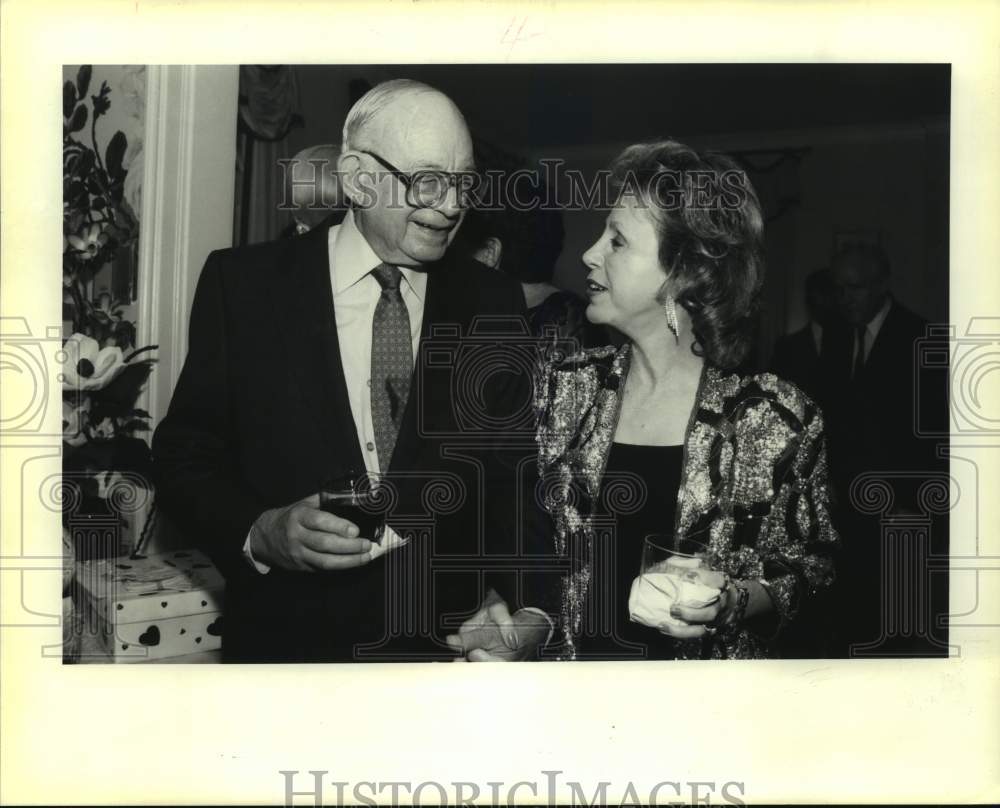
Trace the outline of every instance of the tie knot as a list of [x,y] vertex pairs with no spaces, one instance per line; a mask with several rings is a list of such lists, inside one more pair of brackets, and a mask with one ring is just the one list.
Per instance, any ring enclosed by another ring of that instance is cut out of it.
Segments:
[[401,272],[398,267],[383,263],[372,270],[372,274],[382,287],[383,291],[387,290],[394,291],[399,289],[401,278]]

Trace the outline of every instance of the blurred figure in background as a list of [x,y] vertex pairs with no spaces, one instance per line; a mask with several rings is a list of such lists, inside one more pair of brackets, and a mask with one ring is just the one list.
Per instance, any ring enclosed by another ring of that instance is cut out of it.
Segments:
[[[542,351],[546,356],[557,348],[567,354],[584,348],[602,346],[611,342],[605,328],[590,323],[584,315],[588,302],[573,292],[560,289],[553,284],[555,265],[562,251],[565,235],[561,211],[545,210],[540,205],[532,210],[519,210],[510,204],[502,210],[470,209],[453,247],[492,268],[500,270],[520,281],[525,297],[529,327],[533,335],[544,341]],[[532,191],[541,203],[545,196],[542,189]]]
[[[831,431],[838,430],[841,440],[833,442],[840,450],[831,457],[834,473],[845,486],[861,471],[925,470],[934,463],[933,446],[916,435],[914,425],[915,391],[920,388],[925,397],[921,406],[941,408],[941,401],[917,382],[916,341],[925,336],[927,321],[898,302],[890,292],[890,263],[884,250],[876,245],[853,244],[841,249],[833,259],[831,270],[840,314],[846,326],[836,337],[826,341],[833,386],[838,392],[830,404]],[[908,508],[916,503],[900,502]]]
[[821,406],[825,406],[828,398],[830,374],[826,365],[829,351],[824,351],[824,345],[834,340],[838,322],[836,307],[836,291],[829,269],[824,268],[808,274],[805,283],[805,301],[809,322],[798,331],[781,337],[775,342],[771,368],[776,375],[792,382]]
[[[930,576],[923,567],[907,570],[884,554],[883,522],[897,518],[924,517],[921,492],[926,483],[947,473],[947,460],[937,456],[938,441],[918,434],[916,416],[925,424],[947,425],[947,388],[937,379],[927,375],[918,362],[918,341],[926,336],[927,321],[898,302],[890,292],[890,263],[884,250],[877,245],[853,244],[840,249],[830,265],[840,313],[846,325],[841,335],[827,342],[831,396],[826,409],[831,438],[831,471],[839,499],[844,558],[841,568],[841,653],[853,656],[862,645],[877,646],[882,653],[947,654],[939,622],[947,613],[947,576]],[[874,515],[851,497],[851,487],[863,474],[885,480],[893,495],[886,515]],[[893,629],[900,607],[889,602],[895,591],[912,591],[919,614],[905,614],[906,622],[931,626],[922,637]],[[931,533],[931,553],[948,554],[947,517],[936,518]]]
[[282,237],[307,233],[330,215],[335,210],[346,210],[347,202],[343,195],[336,173],[341,149],[337,144],[320,144],[303,149],[292,158],[284,173],[285,184],[284,203],[290,204],[293,221],[282,234]]

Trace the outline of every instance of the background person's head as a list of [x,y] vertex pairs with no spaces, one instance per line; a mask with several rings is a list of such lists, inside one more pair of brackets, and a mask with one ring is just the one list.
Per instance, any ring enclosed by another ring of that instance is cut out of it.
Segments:
[[844,318],[853,326],[863,326],[870,322],[885,303],[889,293],[890,275],[889,261],[884,250],[877,245],[861,244],[849,244],[838,251],[830,265],[837,292],[839,308]]
[[[563,249],[565,231],[561,211],[554,209],[544,209],[545,189],[532,189],[531,194],[518,192],[519,205],[510,199],[502,210],[470,208],[458,238],[457,247],[480,262],[509,274],[523,284],[551,284],[557,261]],[[536,203],[535,209],[526,209]]]
[[291,211],[298,233],[307,232],[325,219],[332,211],[345,205],[337,175],[337,162],[341,151],[339,146],[331,144],[322,144],[305,148],[295,155],[285,173],[285,198],[291,206]]
[[345,192],[351,202],[358,227],[380,260],[400,266],[418,267],[441,258],[461,223],[464,211],[456,187],[445,184],[447,190],[435,204],[423,207],[408,189],[404,180],[393,174],[387,163],[412,178],[414,172],[430,170],[450,174],[472,170],[474,166],[472,143],[464,118],[453,102],[440,92],[422,83],[406,80],[394,80],[377,85],[358,100],[349,112],[344,125],[342,152],[338,166]]
[[823,325],[828,324],[837,313],[837,294],[829,268],[823,268],[810,273],[805,279],[805,303],[810,320]]
[[763,276],[762,244],[763,218],[758,199],[746,176],[732,159],[720,154],[701,154],[682,144],[670,140],[630,146],[611,165],[613,185],[620,193],[618,205],[612,210],[600,239],[583,255],[590,272],[588,320],[613,326],[633,340],[654,328],[666,328],[663,302],[668,294],[675,299],[680,319],[685,312],[695,339],[694,350],[722,368],[734,368],[745,358],[750,346]]

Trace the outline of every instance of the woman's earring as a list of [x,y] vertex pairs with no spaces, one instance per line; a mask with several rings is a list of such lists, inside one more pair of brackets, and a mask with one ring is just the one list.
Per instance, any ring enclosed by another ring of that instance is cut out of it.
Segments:
[[680,331],[676,311],[676,304],[674,298],[668,295],[664,302],[664,308],[666,316],[668,328],[674,335],[679,344]]

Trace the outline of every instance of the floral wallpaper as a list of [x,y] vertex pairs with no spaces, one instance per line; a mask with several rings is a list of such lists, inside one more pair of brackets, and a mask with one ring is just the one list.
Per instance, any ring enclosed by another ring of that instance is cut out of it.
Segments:
[[[109,491],[126,478],[130,485],[148,488],[150,453],[147,435],[150,428],[149,413],[136,405],[155,362],[155,345],[138,346],[134,306],[137,294],[146,88],[146,67],[83,66],[64,68],[63,100],[63,295],[64,339],[60,379],[63,389],[63,479],[78,491],[68,521],[78,515],[115,513],[107,501]],[[136,536],[122,536],[121,544],[131,544]],[[129,528],[133,534],[142,527],[133,523]],[[122,549],[113,542],[109,554]]]

